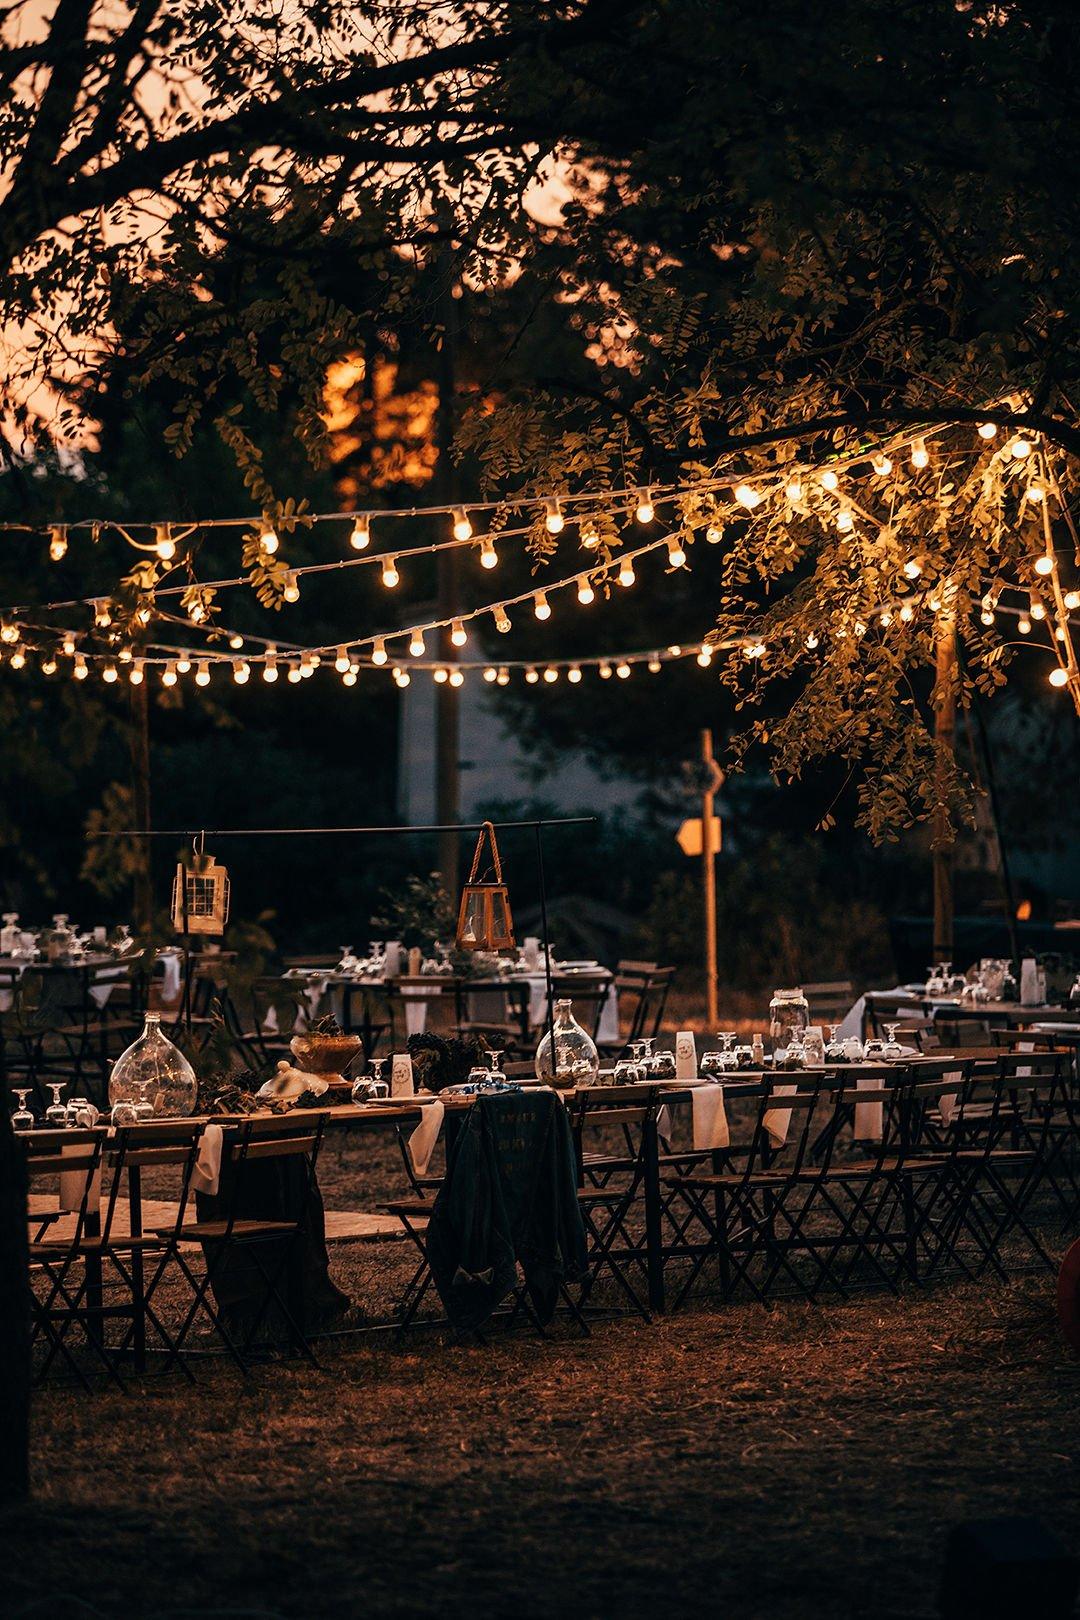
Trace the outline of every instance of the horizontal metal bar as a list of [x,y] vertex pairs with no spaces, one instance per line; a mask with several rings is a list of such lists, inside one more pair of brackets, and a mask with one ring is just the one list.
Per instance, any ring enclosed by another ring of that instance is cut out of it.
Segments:
[[[416,834],[450,832],[479,832],[485,823],[381,826],[246,828],[137,829],[113,829],[88,832],[87,838],[197,838],[355,834]],[[594,824],[599,818],[595,816],[574,817],[491,822],[497,830],[523,828],[531,829]]]

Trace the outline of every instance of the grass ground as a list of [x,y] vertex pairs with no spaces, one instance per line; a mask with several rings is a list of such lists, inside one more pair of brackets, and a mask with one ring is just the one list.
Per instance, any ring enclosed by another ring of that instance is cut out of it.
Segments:
[[[723,1613],[725,1620],[913,1620],[932,1615],[947,1528],[969,1517],[1034,1513],[1080,1552],[1080,1363],[1057,1334],[1051,1279],[1039,1276],[811,1307],[798,1303],[697,1310],[651,1323],[603,1322],[586,1341],[559,1330],[547,1341],[516,1330],[479,1348],[454,1345],[432,1330],[400,1346],[382,1336],[322,1348],[320,1370],[289,1362],[260,1366],[246,1384],[219,1361],[204,1369],[194,1392],[178,1381],[147,1378],[127,1395],[47,1388],[34,1401],[33,1504],[1,1521],[0,1611],[4,1616],[269,1617],[564,1616],[593,1620]],[[356,1296],[370,1298],[383,1265],[401,1264],[388,1247],[347,1251],[336,1272]]]

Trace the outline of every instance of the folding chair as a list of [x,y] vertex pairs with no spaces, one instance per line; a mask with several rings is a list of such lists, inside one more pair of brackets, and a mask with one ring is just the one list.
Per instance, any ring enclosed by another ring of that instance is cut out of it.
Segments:
[[[196,1211],[196,1218],[156,1233],[166,1247],[165,1263],[171,1262],[185,1278],[193,1298],[166,1356],[164,1372],[183,1357],[187,1338],[200,1316],[218,1333],[232,1361],[246,1377],[247,1362],[259,1332],[271,1309],[279,1313],[294,1347],[314,1366],[317,1359],[302,1326],[303,1307],[301,1290],[288,1274],[299,1257],[308,1229],[308,1206],[315,1189],[315,1169],[327,1115],[307,1111],[284,1116],[254,1116],[226,1128],[219,1209],[212,1214]],[[245,1170],[266,1161],[291,1162],[299,1167],[292,1198],[296,1208],[271,1217],[242,1216],[240,1210]],[[249,1274],[257,1290],[242,1335],[236,1335],[212,1296],[215,1285],[232,1259],[250,1262]],[[195,1242],[202,1245],[206,1267],[200,1279],[192,1269],[184,1249]],[[160,1275],[147,1292],[150,1299],[160,1280]]]
[[[634,1313],[646,1321],[652,1320],[647,1303],[630,1279],[635,1271],[647,1284],[648,1274],[643,1234],[635,1235],[629,1227],[630,1215],[643,1199],[647,1124],[654,1123],[659,1105],[657,1092],[648,1092],[640,1103],[623,1104],[607,1102],[603,1091],[584,1090],[575,1094],[568,1105],[579,1169],[578,1201],[585,1227],[589,1253],[590,1275],[579,1296],[578,1307],[584,1310],[602,1274],[612,1277]],[[636,1145],[626,1156],[590,1156],[584,1149],[584,1132],[617,1127],[630,1147],[636,1134]],[[591,1180],[589,1158],[594,1157]]]

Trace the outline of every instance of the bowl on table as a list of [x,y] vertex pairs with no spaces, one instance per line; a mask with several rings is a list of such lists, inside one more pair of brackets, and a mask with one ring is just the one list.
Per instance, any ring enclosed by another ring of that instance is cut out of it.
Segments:
[[362,1048],[361,1038],[354,1034],[324,1034],[310,1031],[296,1034],[290,1040],[290,1049],[304,1072],[319,1076],[332,1088],[350,1089],[351,1083],[344,1075]]

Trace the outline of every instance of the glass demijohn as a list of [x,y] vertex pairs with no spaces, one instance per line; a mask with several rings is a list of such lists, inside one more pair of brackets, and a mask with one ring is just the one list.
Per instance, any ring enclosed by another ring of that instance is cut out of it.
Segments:
[[109,1102],[114,1105],[123,1102],[137,1104],[145,1098],[149,1100],[155,1116],[186,1116],[194,1113],[197,1096],[197,1083],[194,1071],[182,1053],[160,1030],[160,1014],[147,1013],[143,1034],[123,1052],[115,1063],[109,1083]]
[[[572,1017],[572,1002],[567,999],[555,1002],[553,1031],[546,1032],[538,1045],[536,1056],[536,1072],[539,1080],[558,1089],[570,1089],[578,1085],[587,1085],[595,1082],[599,1072],[599,1057],[596,1045],[586,1030]],[[552,1032],[554,1036],[554,1062],[552,1047]]]

